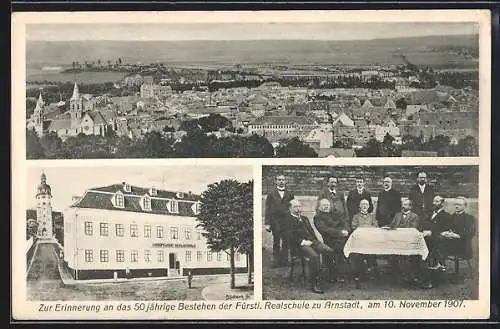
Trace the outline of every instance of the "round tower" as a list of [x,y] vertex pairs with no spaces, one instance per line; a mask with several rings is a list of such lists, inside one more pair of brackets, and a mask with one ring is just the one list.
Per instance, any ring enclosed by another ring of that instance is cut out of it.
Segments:
[[46,176],[43,172],[41,175],[41,181],[39,185],[38,185],[36,197],[37,203],[36,212],[37,210],[37,219],[38,227],[37,234],[38,238],[42,238],[49,239],[53,237],[52,209],[51,204],[52,195],[51,194],[51,187],[46,182]]

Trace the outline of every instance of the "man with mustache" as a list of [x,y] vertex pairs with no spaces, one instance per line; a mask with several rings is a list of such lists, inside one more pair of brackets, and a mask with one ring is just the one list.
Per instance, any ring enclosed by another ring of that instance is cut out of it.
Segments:
[[427,174],[424,172],[419,172],[417,178],[417,184],[411,187],[409,194],[409,198],[412,203],[412,211],[416,213],[420,218],[427,218],[432,213],[433,207],[433,201],[435,194],[434,189],[428,185],[427,180]]
[[370,213],[372,212],[374,208],[370,192],[366,190],[365,185],[364,179],[361,177],[356,179],[356,189],[350,191],[347,198],[346,203],[348,211],[350,223],[352,222],[352,219],[356,213],[357,214],[359,210],[360,202],[363,199],[367,200],[369,204],[367,211]]
[[286,179],[284,175],[278,175],[276,178],[276,187],[267,195],[265,203],[265,227],[268,232],[272,232],[273,238],[273,267],[286,266],[288,262],[288,242],[284,235],[286,219],[289,215],[289,203],[294,197],[293,193],[292,193],[286,189]]

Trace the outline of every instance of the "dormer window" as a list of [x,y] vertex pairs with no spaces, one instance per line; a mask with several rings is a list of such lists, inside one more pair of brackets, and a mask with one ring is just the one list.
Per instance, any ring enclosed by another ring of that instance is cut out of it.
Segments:
[[194,214],[197,215],[200,213],[201,209],[201,202],[197,202],[193,203],[193,204],[191,208]]
[[147,195],[145,195],[142,199],[142,206],[143,210],[147,211],[151,211],[151,198]]
[[182,192],[177,192],[176,195],[177,198],[182,199],[184,198],[184,193]]
[[131,192],[131,188],[130,184],[128,184],[124,182],[123,185],[123,189],[124,191],[129,193]]
[[170,201],[168,205],[168,209],[170,213],[178,213],[179,211],[178,205],[178,201],[174,200],[170,200]]
[[123,194],[119,191],[115,194],[114,199],[114,203],[115,207],[120,208],[124,208],[124,198]]
[[150,190],[150,195],[153,196],[157,196],[157,189],[154,187],[153,186]]

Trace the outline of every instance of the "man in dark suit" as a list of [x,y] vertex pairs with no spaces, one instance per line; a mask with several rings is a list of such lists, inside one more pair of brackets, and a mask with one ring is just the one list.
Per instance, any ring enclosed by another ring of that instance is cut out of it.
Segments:
[[376,219],[380,227],[387,226],[391,223],[394,218],[395,214],[401,210],[401,195],[399,191],[392,189],[392,179],[386,176],[383,180],[383,191],[380,192],[378,196],[376,212]]
[[476,219],[465,211],[467,204],[465,197],[457,197],[455,204],[455,213],[451,216],[450,225],[447,231],[441,233],[439,238],[439,248],[442,259],[442,263],[450,255],[456,255],[463,259],[472,259],[472,239],[476,232]]
[[289,203],[294,197],[293,193],[289,192],[286,188],[286,178],[282,175],[276,176],[276,187],[267,195],[265,205],[265,223],[267,232],[272,232],[273,238],[273,266],[286,266],[288,262],[288,242],[284,236],[284,224],[289,214]]
[[320,200],[325,199],[330,200],[330,213],[339,218],[343,223],[348,223],[348,212],[343,193],[337,190],[337,185],[338,181],[337,178],[332,176],[328,178],[327,186],[319,191],[318,196],[316,208],[316,212],[318,212],[320,207]]
[[297,199],[293,199],[290,203],[290,213],[287,220],[287,229],[286,234],[289,239],[291,245],[290,246],[295,253],[300,253],[301,255],[310,259],[309,265],[310,267],[310,289],[315,293],[324,293],[321,287],[320,268],[320,255],[324,254],[327,258],[331,258],[333,254],[333,249],[319,241],[309,220],[307,217],[301,215],[301,204]]
[[343,248],[347,240],[348,234],[348,223],[344,222],[343,218],[336,216],[330,212],[330,201],[326,199],[321,199],[319,209],[314,218],[314,225],[323,238],[324,243],[334,250],[334,254],[332,258],[325,260],[328,265],[329,275],[328,281],[333,282],[344,282],[345,280],[344,276],[346,271],[345,265],[346,261],[343,252]]
[[349,221],[351,224],[353,216],[359,212],[360,200],[364,199],[368,200],[369,204],[368,213],[372,213],[373,209],[374,209],[372,199],[370,192],[365,189],[365,183],[363,178],[356,178],[356,189],[350,191],[347,198],[346,203],[348,211],[349,217]]
[[409,192],[409,198],[412,202],[412,211],[416,213],[421,218],[426,218],[432,214],[433,208],[433,200],[435,196],[435,193],[432,187],[427,184],[427,174],[424,172],[419,172],[417,179],[417,185],[412,186]]
[[438,195],[433,198],[433,212],[426,218],[422,222],[422,228],[427,246],[429,250],[429,257],[430,269],[434,269],[439,270],[444,269],[444,265],[440,263],[442,259],[439,248],[437,248],[438,240],[442,232],[447,231],[451,226],[451,215],[444,210],[445,199]]

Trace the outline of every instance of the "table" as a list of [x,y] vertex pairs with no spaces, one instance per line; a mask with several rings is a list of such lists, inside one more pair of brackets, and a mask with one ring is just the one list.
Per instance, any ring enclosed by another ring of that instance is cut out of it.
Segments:
[[399,228],[392,230],[388,230],[380,228],[365,227],[355,229],[348,239],[344,247],[344,253],[347,258],[352,253],[375,255],[420,255],[424,261],[429,253],[425,240],[421,232],[414,228]]

